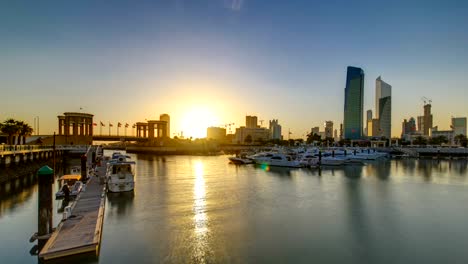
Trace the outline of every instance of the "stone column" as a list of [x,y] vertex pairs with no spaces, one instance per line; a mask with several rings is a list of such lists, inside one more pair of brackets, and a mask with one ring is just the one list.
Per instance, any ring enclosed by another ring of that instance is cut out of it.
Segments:
[[59,118],[58,123],[59,133],[57,134],[62,135],[62,132],[63,120]]

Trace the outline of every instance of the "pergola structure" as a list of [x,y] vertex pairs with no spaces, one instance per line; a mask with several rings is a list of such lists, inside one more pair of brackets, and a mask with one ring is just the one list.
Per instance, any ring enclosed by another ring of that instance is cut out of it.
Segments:
[[[71,112],[65,112],[63,116],[58,116],[59,126],[59,135],[74,136],[93,136],[93,115],[91,114]],[[70,130],[71,127],[71,132]]]
[[167,132],[167,121],[155,120],[148,120],[148,122],[137,122],[136,125],[136,136],[139,137],[151,139],[155,139],[155,129],[156,131],[156,136],[157,138],[164,137],[168,137]]
[[95,115],[85,113],[73,112],[66,112],[62,115],[58,116],[58,136],[64,136],[66,143],[76,143],[74,144],[87,143],[92,141],[93,131],[93,116]]

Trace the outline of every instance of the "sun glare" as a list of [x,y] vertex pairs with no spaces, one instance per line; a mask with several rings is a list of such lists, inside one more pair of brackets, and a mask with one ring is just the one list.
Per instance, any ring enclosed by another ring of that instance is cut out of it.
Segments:
[[202,107],[198,106],[199,107],[193,107],[186,111],[183,115],[181,122],[181,130],[183,133],[184,137],[189,138],[189,137],[196,138],[205,138],[206,134],[207,128],[211,126],[219,126],[219,119],[213,111],[206,107]]

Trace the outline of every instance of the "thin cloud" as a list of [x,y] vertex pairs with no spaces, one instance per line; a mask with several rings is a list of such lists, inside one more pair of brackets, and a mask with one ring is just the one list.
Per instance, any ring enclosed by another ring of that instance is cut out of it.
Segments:
[[242,8],[244,0],[225,0],[225,6],[230,9],[234,11],[240,11]]

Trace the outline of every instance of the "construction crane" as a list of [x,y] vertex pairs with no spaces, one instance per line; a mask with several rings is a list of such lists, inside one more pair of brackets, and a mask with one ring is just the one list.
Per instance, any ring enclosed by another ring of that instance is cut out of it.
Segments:
[[429,104],[433,103],[432,102],[432,100],[424,96],[420,98],[422,99],[421,100],[425,103],[423,104],[426,105],[428,101]]
[[231,133],[231,126],[236,124],[234,123],[230,123],[222,125],[223,126],[227,129],[229,126],[229,131],[228,129],[230,135]]

